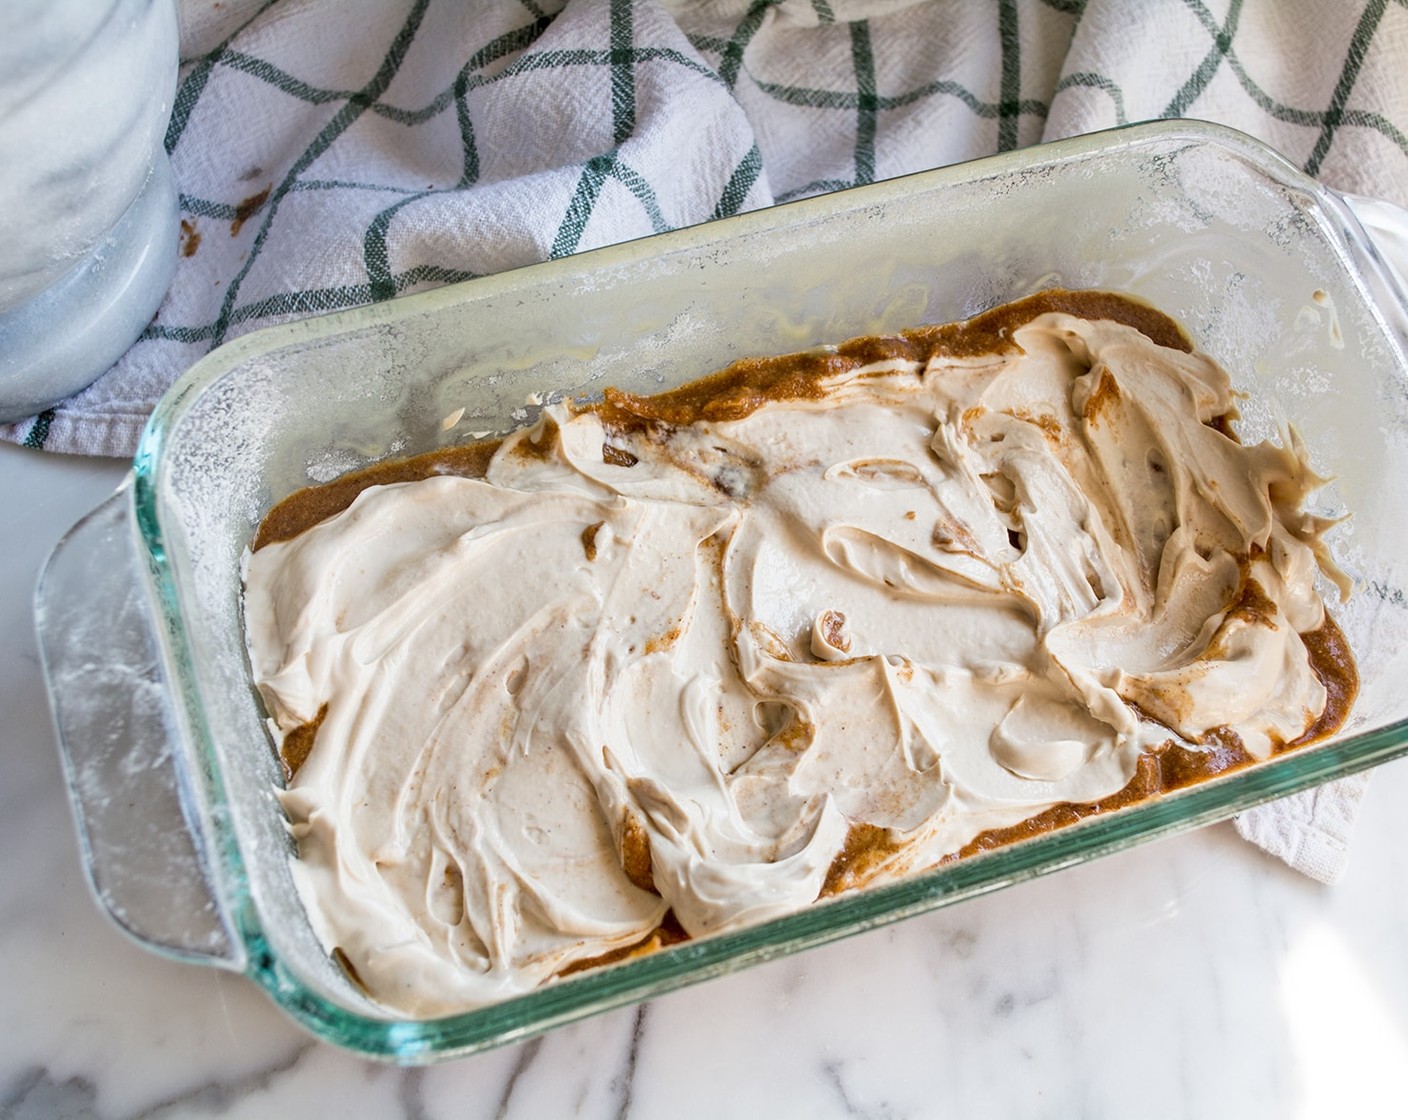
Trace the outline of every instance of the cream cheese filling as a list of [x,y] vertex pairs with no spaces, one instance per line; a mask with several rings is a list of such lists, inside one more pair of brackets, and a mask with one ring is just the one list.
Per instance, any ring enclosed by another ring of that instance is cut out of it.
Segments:
[[[1131,327],[1048,312],[1015,330],[1013,352],[916,364],[882,361],[833,378],[818,399],[772,401],[741,418],[675,429],[608,430],[599,413],[557,405],[502,445],[483,480],[445,476],[366,489],[344,513],[247,556],[245,604],[250,661],[277,738],[320,719],[312,750],[280,796],[299,846],[294,875],[321,938],[342,951],[373,998],[408,1015],[447,1014],[532,989],[566,968],[643,941],[670,911],[690,936],[740,928],[812,904],[857,825],[882,830],[890,843],[864,876],[885,879],[931,866],[987,830],[1014,825],[1057,803],[1094,801],[1122,790],[1148,749],[1231,731],[1255,758],[1304,733],[1327,705],[1301,636],[1324,621],[1316,574],[1339,580],[1303,499],[1319,485],[1296,438],[1244,447],[1213,424],[1236,404],[1226,373],[1205,356],[1162,348]],[[649,878],[627,872],[629,837],[648,843]]]

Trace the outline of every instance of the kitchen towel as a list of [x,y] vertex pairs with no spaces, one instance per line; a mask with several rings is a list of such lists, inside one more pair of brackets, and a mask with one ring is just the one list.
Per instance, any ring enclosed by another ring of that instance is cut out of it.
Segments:
[[[1225,123],[1256,135],[1333,188],[1408,203],[1408,0],[700,0],[181,0],[183,62],[166,142],[180,191],[181,252],[174,282],[156,317],[129,351],[91,387],[41,416],[0,427],[0,438],[54,451],[129,456],[154,402],[179,374],[215,346],[258,327],[389,297],[802,197],[1142,119],[1189,116]],[[1317,879],[1338,874],[1362,780],[1352,779],[1241,818],[1242,832]]]

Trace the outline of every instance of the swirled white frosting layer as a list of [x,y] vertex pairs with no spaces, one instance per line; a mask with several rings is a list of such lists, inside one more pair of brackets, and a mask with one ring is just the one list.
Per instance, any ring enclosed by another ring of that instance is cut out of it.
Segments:
[[[890,840],[868,874],[887,878],[931,865],[986,830],[1015,824],[1058,802],[1098,800],[1123,788],[1145,749],[1230,728],[1255,756],[1303,733],[1327,702],[1299,635],[1322,624],[1320,521],[1301,509],[1317,484],[1295,439],[1244,447],[1208,423],[1234,411],[1228,376],[1207,357],[1161,348],[1132,328],[1048,312],[1015,331],[1013,352],[928,363],[881,362],[833,378],[819,399],[774,401],[742,418],[669,431],[606,431],[598,413],[551,406],[537,425],[506,440],[483,481],[451,476],[368,489],[342,514],[247,558],[246,619],[254,674],[279,735],[321,717],[312,751],[281,796],[299,846],[295,874],[321,938],[342,950],[373,997],[411,1015],[451,1012],[522,992],[576,963],[642,941],[671,909],[690,935],[734,929],[813,903],[855,825],[872,825]],[[653,883],[623,870],[623,850],[645,839]]]

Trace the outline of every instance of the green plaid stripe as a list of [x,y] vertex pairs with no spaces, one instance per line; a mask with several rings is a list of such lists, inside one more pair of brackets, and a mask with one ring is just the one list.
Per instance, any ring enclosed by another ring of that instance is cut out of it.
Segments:
[[[509,80],[530,70],[609,66],[614,144],[624,144],[635,126],[635,69],[644,61],[666,60],[700,70],[699,64],[673,52],[637,48],[632,37],[634,5],[628,0],[611,0],[610,43],[604,50],[557,51],[524,57],[514,66],[494,76],[481,73],[488,64],[530,47],[552,20],[534,8],[535,22],[494,40],[471,56],[448,89],[419,110],[409,111],[380,103],[376,95],[396,73],[396,43],[377,79],[361,92],[312,87],[269,62],[223,46],[194,65],[182,84],[167,141],[174,148],[214,66],[234,68],[308,104],[348,103],[343,115],[305,152],[268,204],[271,212],[288,191],[353,189],[398,192],[398,187],[348,181],[298,181],[296,176],[363,110],[410,125],[423,123],[455,104],[464,142],[464,174],[452,190],[473,184],[477,177],[477,153],[465,97],[471,88]],[[935,98],[955,98],[976,116],[998,121],[997,151],[1017,147],[1017,123],[1023,115],[1045,120],[1050,101],[1022,97],[1018,0],[1000,0],[996,11],[1001,46],[999,97],[990,100],[957,81],[939,79],[884,97],[878,92],[871,21],[863,20],[848,24],[855,89],[831,89],[758,81],[756,86],[770,97],[791,104],[855,114],[853,172],[846,177],[811,181],[783,195],[783,199],[872,181],[875,175],[875,149],[881,116]],[[434,192],[411,192],[377,213],[362,237],[367,283],[300,293],[235,309],[238,289],[264,244],[261,238],[231,285],[219,318],[206,328],[151,327],[146,337],[197,338],[219,344],[231,326],[269,315],[352,306],[364,299],[386,299],[432,275],[470,276],[470,271],[449,267],[396,274],[390,268],[387,241],[392,219],[406,206]],[[1322,126],[1321,137],[1306,168],[1314,174],[1339,127],[1347,122],[1378,130],[1408,152],[1404,134],[1381,116],[1345,112],[1346,99],[1388,0],[1378,0],[1365,8],[1333,103],[1324,111],[1299,110],[1271,98],[1239,68],[1238,77],[1264,110],[1281,119]],[[649,211],[653,231],[668,229],[646,175],[620,162],[614,150],[586,161],[551,243],[551,256],[574,253],[604,187],[611,179],[629,188]],[[1237,64],[1233,43],[1243,2],[1234,0],[1226,20],[1219,26],[1201,0],[1186,0],[1210,36],[1209,52],[1160,115],[1185,115],[1222,63]],[[755,0],[726,38],[694,36],[694,46],[717,55],[716,76],[726,87],[738,84],[749,42],[759,33],[775,0]],[[764,167],[756,145],[735,169],[710,217],[732,215]],[[1129,121],[1120,84],[1098,73],[1076,72],[1061,78],[1052,95],[1077,87],[1103,89],[1111,99],[1117,124]],[[182,196],[186,214],[228,221],[235,216],[235,204]],[[1043,0],[1044,7],[1079,18],[1086,6],[1083,0]],[[403,53],[426,6],[421,0],[398,40]],[[812,4],[820,24],[835,24],[836,11],[823,0]]]
[[1104,75],[1087,71],[1077,71],[1062,78],[1056,85],[1054,93],[1058,95],[1065,90],[1070,89],[1089,88],[1101,90],[1109,96],[1115,116],[1114,124],[1123,125],[1130,123],[1130,119],[1126,111],[1123,93],[1120,85]]
[[754,0],[745,17],[737,24],[732,33],[721,45],[721,59],[718,68],[719,77],[730,90],[735,86],[742,67],[744,54],[748,43],[760,29],[768,9],[773,6],[772,0]]
[[635,126],[635,95],[632,14],[632,0],[613,0],[611,7],[610,58],[611,74],[611,102],[614,143],[619,146],[631,136]]
[[[172,152],[180,140],[194,108],[200,99],[205,87],[216,67],[221,64],[226,53],[226,43],[195,63],[179,86],[173,102],[173,111],[164,140],[164,145],[168,154]],[[278,1],[268,0],[243,26],[247,27]]]
[[[1204,90],[1218,68],[1231,52],[1232,41],[1243,6],[1241,0],[1232,0],[1225,24],[1214,31],[1212,46],[1200,64],[1165,108],[1162,115],[1166,117],[1181,117]],[[1195,7],[1206,27],[1212,18],[1203,4],[1195,3]]]
[[[149,397],[204,351],[241,332],[285,317],[335,310],[598,244],[1033,142],[1047,135],[1157,116],[1210,115],[1275,139],[1312,174],[1358,172],[1344,153],[1372,137],[1380,160],[1393,158],[1408,202],[1408,107],[1383,96],[1386,42],[1408,43],[1408,0],[1343,0],[1325,24],[1343,27],[1344,53],[1331,88],[1301,96],[1263,57],[1255,28],[1267,26],[1265,0],[1229,0],[1215,12],[1205,0],[1160,0],[1148,9],[1197,61],[1183,74],[1104,66],[1119,54],[1113,28],[1142,28],[1138,15],[1114,0],[999,0],[991,6],[944,0],[893,9],[853,0],[726,0],[665,10],[646,0],[487,0],[471,20],[450,0],[406,0],[354,46],[361,76],[341,83],[328,75],[357,73],[355,66],[311,66],[269,29],[311,19],[317,8],[294,0],[269,0],[226,42],[184,63],[165,140],[182,183],[181,211],[193,234],[166,306],[112,376],[158,376]],[[48,446],[54,413],[3,432],[30,445]],[[684,128],[660,106],[677,95],[700,109],[699,127]],[[291,122],[261,144],[241,144],[245,130],[259,136],[266,118]],[[516,136],[502,131],[505,114],[522,122],[525,156],[515,158]],[[242,153],[214,176],[225,146]],[[329,17],[329,44],[343,45]],[[504,201],[521,180],[519,203]]]
[[879,100],[877,92],[875,63],[868,21],[857,21],[851,25],[852,59],[857,87],[856,100],[857,114],[855,152],[855,180],[856,184],[872,182],[875,176],[875,148]]
[[211,345],[218,345],[225,339],[241,286],[261,251],[283,198],[297,181],[298,176],[350,126],[386,89],[398,71],[413,38],[425,14],[429,0],[416,0],[405,23],[397,34],[373,79],[363,88],[347,98],[342,108],[296,161],[270,197],[252,248],[244,265],[231,281],[214,326]]
[[1015,0],[1000,0],[998,17],[1001,48],[1001,92],[998,107],[999,129],[997,147],[1000,152],[1017,148],[1017,127],[1022,108],[1020,95],[1021,81],[1021,56],[1018,26],[1018,13]]
[[748,193],[757,181],[762,171],[762,156],[755,143],[735,168],[710,218],[715,219],[732,215],[740,211]]
[[[1358,77],[1370,44],[1387,7],[1387,0],[1373,0],[1366,6],[1357,27],[1329,106],[1324,115],[1320,135],[1305,168],[1309,174],[1317,174],[1338,129],[1344,122],[1346,103]],[[1401,133],[1398,137],[1401,146],[1403,141]]]
[[[427,5],[421,0],[370,87],[359,91],[321,88],[298,79],[277,65],[223,45],[196,62],[181,85],[167,146],[175,148],[215,66],[230,68],[266,83],[288,96],[312,105],[346,102],[344,110],[302,155],[267,203],[263,225],[246,263],[232,281],[219,316],[213,323],[186,327],[152,324],[142,338],[220,344],[232,327],[270,316],[333,310],[391,297],[416,284],[473,277],[472,271],[444,266],[422,266],[397,274],[389,267],[388,234],[394,217],[404,207],[438,191],[405,192],[403,188],[348,180],[300,180],[296,178],[365,110],[406,125],[423,124],[454,104],[463,142],[464,172],[451,191],[471,186],[478,178],[478,156],[466,96],[472,89],[503,82],[536,70],[610,66],[614,141],[624,143],[635,128],[635,68],[645,62],[667,62],[713,78],[710,69],[679,52],[652,47],[637,49],[632,42],[632,0],[613,0],[610,43],[606,50],[551,51],[520,57],[514,65],[494,75],[480,73],[490,64],[530,47],[551,22],[551,17],[530,6],[535,22],[501,36],[471,55],[450,88],[419,109],[410,111],[376,100],[392,77]],[[279,201],[289,192],[353,190],[395,192],[404,196],[376,214],[361,239],[368,282],[285,294],[236,307],[239,289],[260,254]],[[655,233],[671,228],[661,212],[647,177],[618,159],[614,151],[587,161],[549,252],[555,257],[574,252],[606,180],[620,182],[642,202]],[[755,144],[729,177],[710,218],[736,213],[763,167]],[[237,205],[182,194],[181,206],[187,215],[231,222],[237,215]]]
[[54,409],[46,409],[36,417],[22,441],[22,445],[35,449],[42,449],[45,445],[54,415]]

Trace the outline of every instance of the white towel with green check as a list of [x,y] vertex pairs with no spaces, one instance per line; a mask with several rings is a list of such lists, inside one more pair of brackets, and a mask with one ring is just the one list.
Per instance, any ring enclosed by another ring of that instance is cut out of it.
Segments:
[[[1408,204],[1408,3],[1403,0],[573,0],[181,0],[183,66],[166,141],[181,194],[182,250],[174,282],[155,319],[126,355],[90,388],[39,417],[0,428],[0,437],[50,450],[128,456],[153,403],[180,373],[215,346],[251,330],[773,204],[1131,121],[1182,115],[1214,120],[1251,132],[1333,187]],[[1318,879],[1337,875],[1361,782],[1350,780],[1242,817],[1243,832]]]

